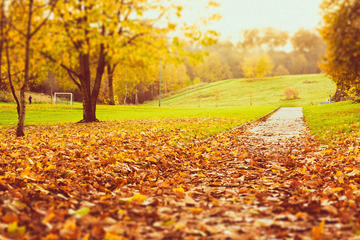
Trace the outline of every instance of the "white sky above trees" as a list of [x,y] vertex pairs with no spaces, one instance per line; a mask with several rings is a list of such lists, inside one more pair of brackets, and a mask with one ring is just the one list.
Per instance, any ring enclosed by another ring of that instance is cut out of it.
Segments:
[[[212,24],[209,28],[217,31],[221,33],[221,40],[229,40],[233,42],[238,42],[241,30],[271,26],[281,30],[289,31],[291,35],[302,27],[308,29],[316,29],[321,18],[319,13],[322,0],[215,0],[222,5],[215,10],[222,15],[222,19],[218,22]],[[188,20],[197,20],[199,16],[197,12],[201,15],[206,15],[207,9],[203,8],[204,4],[208,1],[204,0],[181,0],[183,4],[192,8],[192,13],[190,14],[186,11],[184,14]]]

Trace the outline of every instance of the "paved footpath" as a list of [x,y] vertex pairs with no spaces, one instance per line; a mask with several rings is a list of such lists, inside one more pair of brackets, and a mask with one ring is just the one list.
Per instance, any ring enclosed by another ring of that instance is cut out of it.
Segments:
[[301,107],[295,107],[291,108],[287,107],[285,108],[281,108],[272,115],[264,122],[259,124],[255,127],[251,128],[250,131],[258,137],[262,139],[266,142],[284,142],[287,138],[300,137],[308,134],[308,130],[304,121],[302,109]]

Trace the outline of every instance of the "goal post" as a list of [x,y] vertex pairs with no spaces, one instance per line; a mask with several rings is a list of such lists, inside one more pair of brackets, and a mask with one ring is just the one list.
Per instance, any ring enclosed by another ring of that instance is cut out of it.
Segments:
[[73,103],[73,93],[56,92],[54,94],[54,104],[65,104],[72,105]]

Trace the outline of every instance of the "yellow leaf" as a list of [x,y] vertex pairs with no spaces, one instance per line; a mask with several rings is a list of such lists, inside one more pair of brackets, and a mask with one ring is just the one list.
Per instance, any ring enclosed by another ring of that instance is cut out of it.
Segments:
[[173,190],[176,196],[181,197],[185,196],[184,195],[184,191],[185,192],[183,188],[181,187],[177,188],[174,188]]
[[148,157],[147,159],[146,157],[146,160],[153,163],[157,163],[157,160],[156,159],[152,157]]
[[332,191],[335,192],[341,191],[344,189],[341,187],[337,187],[339,188],[333,188]]
[[90,212],[90,209],[88,207],[84,207],[80,209],[75,212],[75,214],[81,217],[82,217],[86,215]]
[[341,183],[339,184],[344,183],[344,176],[340,176],[338,179],[338,182]]
[[51,169],[55,169],[57,167],[55,165],[51,164],[46,168],[45,167],[44,171],[51,170]]
[[303,174],[306,174],[307,173],[307,169],[304,167],[303,167],[300,172]]
[[53,213],[50,214],[42,220],[43,223],[47,223],[51,221],[56,215]]
[[313,232],[312,230],[313,234],[312,239],[314,240],[321,239],[321,237],[324,232],[325,220],[323,220],[317,228],[317,226],[313,227]]
[[23,226],[19,227],[17,222],[16,221],[12,223],[11,222],[8,226],[8,230],[7,228],[8,233],[21,234],[25,233],[26,229],[26,226]]
[[111,233],[107,232],[104,238],[104,240],[124,240],[127,239],[121,236],[115,235]]
[[194,214],[199,214],[203,212],[203,209],[201,208],[194,208],[190,209],[191,213]]
[[136,194],[131,198],[131,202],[138,204],[140,204],[144,202],[147,198],[147,196],[140,194]]
[[88,240],[90,236],[90,234],[86,234],[82,239],[83,240]]
[[175,192],[179,192],[184,193],[184,189],[181,187],[177,188],[174,188],[173,191]]

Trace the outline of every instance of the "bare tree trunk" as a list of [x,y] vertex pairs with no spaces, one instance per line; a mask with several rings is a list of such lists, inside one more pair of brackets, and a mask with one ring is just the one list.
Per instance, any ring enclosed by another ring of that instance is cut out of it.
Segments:
[[83,118],[79,123],[90,122],[97,122],[98,120],[96,117],[96,104],[100,89],[102,79],[105,69],[106,64],[105,57],[105,52],[104,47],[105,46],[101,45],[96,74],[94,87],[91,92],[91,86],[90,63],[90,58],[89,54],[80,54],[80,69],[81,75],[80,73],[81,78],[79,79],[81,83],[83,96]]
[[96,116],[95,118],[93,111],[92,113],[91,100],[91,86],[90,65],[89,55],[87,54],[80,54],[79,58],[80,68],[80,72],[81,78],[79,79],[81,83],[82,88],[83,102],[83,119],[79,122],[91,122],[96,120]]
[[124,105],[128,104],[127,103],[127,95],[128,93],[127,84],[126,80],[127,82],[127,72],[125,67],[125,90]]
[[125,82],[126,93],[125,91],[124,101],[124,105],[128,104],[127,103],[127,85]]
[[135,100],[135,105],[138,105],[139,104],[138,97],[138,92],[136,87]]
[[13,85],[11,73],[11,65],[9,53],[9,49],[8,42],[6,42],[6,51],[7,67],[8,77],[11,91],[14,98],[17,104],[17,110],[18,118],[20,118],[20,103],[16,94],[15,89]]
[[20,103],[19,118],[17,127],[16,132],[16,136],[20,137],[25,135],[24,132],[24,127],[26,111],[26,101],[25,94],[27,90],[30,79],[30,50],[31,40],[34,35],[41,29],[49,18],[58,0],[54,0],[48,3],[52,6],[52,8],[47,17],[35,28],[33,32],[31,30],[34,4],[34,0],[30,0],[23,3],[29,7],[28,13],[27,26],[26,32],[19,31],[15,28],[20,34],[24,36],[25,40],[25,60],[24,77],[24,81],[22,86],[20,90]]
[[20,112],[19,119],[16,132],[16,136],[19,137],[24,136],[24,126],[26,111],[26,104],[25,93],[27,89],[29,80],[29,69],[30,55],[31,33],[32,16],[33,12],[33,1],[35,0],[30,0],[29,3],[29,10],[28,14],[27,31],[26,35],[25,52],[25,60],[24,81],[23,85],[20,90]]
[[113,80],[113,75],[116,65],[111,66],[111,64],[107,64],[108,83],[109,91],[109,99],[110,97],[109,105],[115,105],[114,95]]
[[48,71],[48,79],[50,82],[50,92],[51,104],[53,104],[53,89],[54,75],[55,75],[52,71]]
[[4,41],[5,37],[4,32],[5,20],[4,13],[5,15],[4,5],[4,1],[6,0],[2,0],[1,3],[1,9],[0,30],[0,38],[1,36],[0,43],[0,89],[3,89],[5,86],[3,79],[1,75],[2,71],[2,57]]

